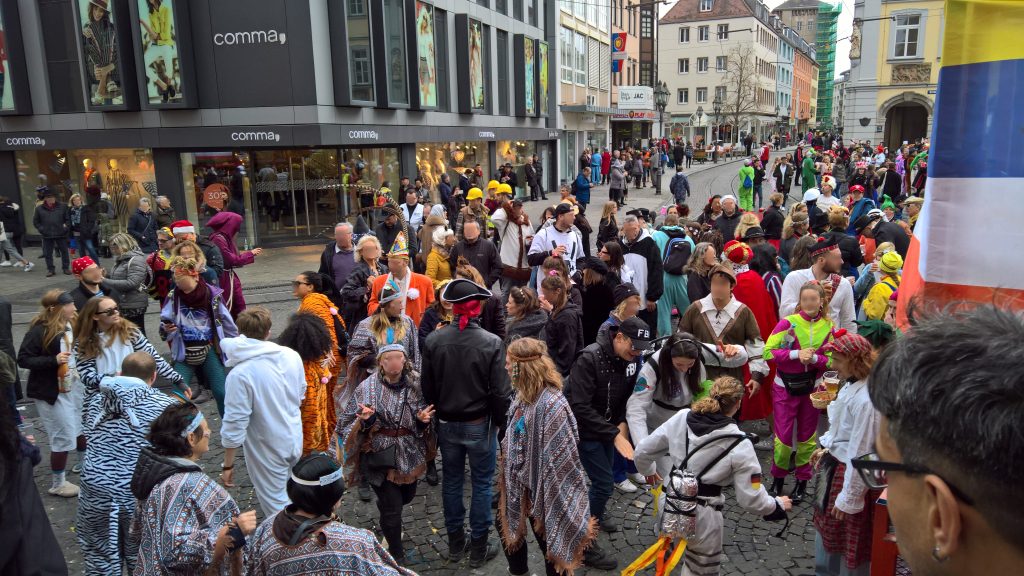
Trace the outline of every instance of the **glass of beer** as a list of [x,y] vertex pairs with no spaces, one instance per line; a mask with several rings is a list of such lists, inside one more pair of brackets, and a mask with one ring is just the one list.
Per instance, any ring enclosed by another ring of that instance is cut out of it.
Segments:
[[837,371],[826,371],[823,375],[823,382],[827,391],[834,400],[836,398],[838,391],[840,379]]

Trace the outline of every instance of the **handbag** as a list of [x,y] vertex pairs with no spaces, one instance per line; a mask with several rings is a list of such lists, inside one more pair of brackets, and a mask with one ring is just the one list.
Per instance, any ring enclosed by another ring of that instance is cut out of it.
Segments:
[[839,465],[839,461],[829,453],[825,453],[822,457],[818,465],[817,471],[816,488],[813,503],[815,510],[823,514],[827,512],[828,505],[835,474]]
[[816,379],[816,371],[808,371],[794,373],[778,372],[781,379],[787,392],[791,396],[805,396],[813,392]]

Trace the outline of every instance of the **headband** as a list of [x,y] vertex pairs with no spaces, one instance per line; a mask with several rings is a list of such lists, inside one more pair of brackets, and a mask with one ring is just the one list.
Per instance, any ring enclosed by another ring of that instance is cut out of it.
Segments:
[[186,438],[197,429],[204,418],[202,411],[197,412],[187,427],[182,431],[181,436],[182,437]]
[[290,475],[292,481],[300,485],[307,486],[328,486],[343,478],[343,472],[342,468],[339,468],[334,471],[324,476],[319,477],[317,480],[305,480],[297,477],[293,471]]
[[531,354],[533,355],[519,357],[514,355],[510,355],[510,359],[515,362],[524,362],[533,361],[541,358],[542,354]]

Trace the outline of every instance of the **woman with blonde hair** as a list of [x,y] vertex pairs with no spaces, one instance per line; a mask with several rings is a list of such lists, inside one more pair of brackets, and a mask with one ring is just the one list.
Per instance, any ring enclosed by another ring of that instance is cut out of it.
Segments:
[[837,205],[833,205],[828,208],[828,217],[829,230],[821,235],[831,242],[834,238],[840,250],[843,260],[843,264],[840,272],[843,277],[858,277],[858,267],[863,263],[863,255],[857,238],[846,232],[849,225],[849,212],[847,208]]
[[101,284],[102,287],[114,290],[122,295],[120,303],[122,316],[133,323],[145,332],[144,322],[146,309],[149,303],[148,290],[151,274],[145,255],[133,237],[125,233],[114,233],[109,240],[109,246],[115,259],[115,264]]
[[354,254],[356,264],[345,286],[341,289],[342,307],[342,317],[350,334],[354,334],[356,326],[367,317],[368,303],[370,299],[370,292],[375,278],[388,273],[387,265],[381,261],[382,248],[380,242],[375,236],[367,234],[360,237],[355,247]]
[[[795,469],[796,485],[790,496],[798,503],[806,496],[807,484],[813,474],[810,459],[817,446],[816,432],[819,412],[812,404],[809,396],[830,362],[827,345],[831,339],[834,324],[830,318],[825,288],[816,281],[809,281],[800,288],[797,308],[781,319],[765,343],[763,359],[775,362],[777,370],[772,392],[775,435],[774,459],[771,470],[773,481],[769,493],[782,494],[785,478],[789,475],[791,459],[795,452]],[[796,446],[792,444],[796,432]]]
[[[698,479],[701,488],[696,497],[696,534],[687,540],[683,558],[683,574],[718,575],[721,570],[723,546],[723,489],[731,486],[741,507],[770,521],[785,521],[793,503],[787,496],[772,497],[761,485],[761,465],[754,449],[756,438],[741,431],[734,418],[738,412],[745,393],[744,385],[735,378],[724,376],[714,380],[707,395],[693,404],[691,408],[681,410],[636,445],[633,459],[640,473],[647,476],[649,483],[656,484],[663,480],[657,473],[658,459],[668,456],[679,468],[702,474]],[[671,487],[680,483],[679,478],[664,478],[666,495],[674,493]],[[669,514],[664,504],[658,508]]]
[[577,448],[579,440],[575,419],[568,402],[562,393],[562,378],[548,354],[545,342],[531,338],[520,338],[509,344],[506,356],[506,366],[515,395],[509,410],[510,417],[508,431],[503,440],[499,476],[499,503],[496,520],[510,572],[514,576],[530,574],[527,558],[526,536],[529,525],[544,558],[546,575],[571,573],[580,565],[584,551],[596,539],[596,521],[590,516],[587,483]]
[[183,240],[179,238],[175,238],[175,244],[171,251],[171,261],[178,257],[186,259],[192,259],[197,262],[200,275],[205,282],[212,286],[217,284],[219,277],[216,271],[208,266],[207,260],[200,246],[195,242],[191,240]]
[[755,212],[749,211],[742,214],[735,230],[734,235],[734,239],[742,239],[747,230],[754,227],[760,227],[760,220]]
[[85,437],[81,430],[83,391],[75,367],[75,359],[71,354],[73,346],[72,323],[76,317],[74,300],[68,292],[53,288],[45,293],[40,302],[41,309],[32,320],[23,340],[17,358],[19,367],[29,370],[25,395],[33,399],[49,441],[52,481],[48,493],[60,497],[73,497],[79,495],[79,487],[66,480],[65,471],[69,452],[77,448],[80,458],[85,450]]
[[779,255],[783,260],[790,261],[793,247],[798,240],[808,234],[809,226],[809,215],[805,212],[796,212],[795,210],[784,220],[779,250]]
[[599,247],[609,242],[617,241],[619,231],[616,215],[618,211],[618,203],[615,201],[609,201],[604,205],[599,222],[599,228],[597,236],[597,243]]

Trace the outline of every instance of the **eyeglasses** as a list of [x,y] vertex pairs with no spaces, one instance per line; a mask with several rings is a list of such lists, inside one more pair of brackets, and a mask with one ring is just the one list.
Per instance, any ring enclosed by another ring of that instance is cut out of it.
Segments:
[[292,281],[291,284],[293,288],[295,288],[301,285],[305,285],[310,286],[311,284],[307,282],[297,281]]
[[923,475],[928,474],[939,476],[946,484],[954,495],[965,503],[973,506],[974,502],[968,495],[932,470],[926,467],[896,462],[883,461],[877,453],[874,452],[852,459],[851,464],[869,488],[878,490],[888,488],[887,474],[891,472],[903,473],[909,475]]
[[97,316],[101,315],[108,316],[112,316],[120,313],[120,308],[116,306],[115,307],[102,311],[97,311],[96,314]]
[[166,243],[171,242],[174,240],[171,238],[163,238],[165,239],[158,238],[158,242],[161,243]]

